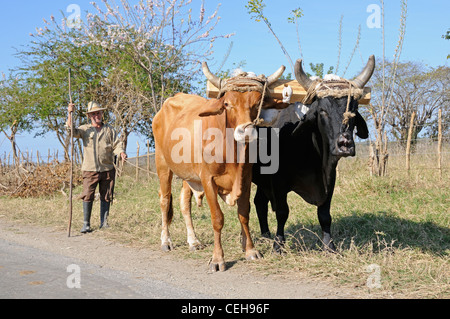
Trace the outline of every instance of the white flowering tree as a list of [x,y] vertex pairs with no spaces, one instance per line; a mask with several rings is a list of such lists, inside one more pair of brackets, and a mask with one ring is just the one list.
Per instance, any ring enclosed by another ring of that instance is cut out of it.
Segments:
[[79,106],[77,110],[80,123],[86,120],[83,107],[92,99],[110,109],[112,123],[122,135],[125,143],[130,132],[135,131],[152,138],[151,125],[152,117],[161,107],[166,98],[178,92],[196,93],[199,89],[195,86],[200,80],[201,63],[211,55],[214,42],[220,38],[227,38],[232,35],[215,35],[213,31],[220,19],[217,7],[211,14],[207,14],[204,3],[196,1],[198,5],[196,10],[192,1],[180,0],[141,0],[133,4],[126,0],[103,0],[99,3],[91,2],[93,8],[77,21],[68,21],[64,16],[61,24],[52,16],[49,22],[44,20],[45,28],[37,28],[32,41],[27,48],[18,54],[23,61],[23,66],[17,71],[23,73],[37,89],[34,101],[35,114],[39,119],[42,132],[55,130],[61,143],[67,151],[68,141],[64,127],[68,99],[67,72],[69,66],[72,70],[72,87],[74,103]]
[[203,1],[197,13],[193,13],[192,1],[180,0],[172,0],[140,1],[136,4],[131,6],[128,0],[120,0],[120,5],[116,5],[113,0],[103,0],[104,9],[92,2],[96,10],[96,13],[87,13],[86,22],[82,27],[86,36],[80,41],[81,45],[88,43],[99,45],[106,50],[128,55],[146,74],[151,94],[149,95],[152,111],[157,112],[160,108],[165,98],[177,92],[192,90],[192,85],[201,72],[200,63],[212,53],[213,44],[217,38],[227,37],[231,35],[213,35],[213,30],[219,21],[218,8],[207,18]]

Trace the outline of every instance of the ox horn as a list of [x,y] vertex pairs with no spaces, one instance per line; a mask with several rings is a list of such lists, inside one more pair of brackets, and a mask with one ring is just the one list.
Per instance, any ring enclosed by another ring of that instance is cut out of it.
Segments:
[[221,88],[221,79],[212,73],[209,68],[206,61],[205,60],[202,64],[202,69],[205,76],[212,84],[220,90]]
[[280,68],[267,78],[267,86],[269,86],[278,80],[282,75],[285,70],[285,66],[283,64]]
[[365,85],[370,79],[374,71],[375,67],[375,59],[374,55],[371,55],[366,65],[359,75],[353,80],[353,81],[357,87],[362,89]]
[[302,66],[302,59],[298,59],[295,64],[295,66],[294,71],[297,82],[306,90],[304,91],[308,91],[309,87],[311,86],[313,82],[305,73]]

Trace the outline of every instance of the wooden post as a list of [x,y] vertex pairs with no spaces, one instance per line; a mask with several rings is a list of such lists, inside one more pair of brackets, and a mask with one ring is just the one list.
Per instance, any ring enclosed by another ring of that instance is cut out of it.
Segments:
[[413,129],[413,125],[415,116],[415,112],[413,112],[411,116],[410,124],[408,134],[406,149],[406,168],[409,175],[410,169],[410,150],[412,133]]
[[147,177],[149,180],[150,176],[150,154],[149,150],[150,148],[149,149],[150,144],[148,139],[147,141]]
[[442,178],[442,166],[441,168],[442,160],[442,111],[443,110],[439,109],[438,116],[438,161],[439,179],[440,181]]
[[389,156],[387,150],[388,144],[388,140],[387,133],[388,132],[384,131],[384,148],[382,154],[383,152],[383,176],[386,176],[387,172],[387,168],[388,156]]
[[137,152],[135,164],[136,164],[136,174],[135,178],[136,182],[138,181],[139,177],[139,150],[140,148],[138,140],[137,142]]
[[372,177],[374,174],[375,158],[374,147],[371,140],[369,140],[369,168],[370,176]]

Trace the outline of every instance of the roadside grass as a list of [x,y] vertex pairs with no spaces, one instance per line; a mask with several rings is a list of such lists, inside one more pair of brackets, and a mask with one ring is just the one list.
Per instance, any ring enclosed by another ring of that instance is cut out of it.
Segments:
[[[369,177],[363,162],[347,161],[340,170],[332,203],[332,234],[339,253],[334,254],[321,251],[321,232],[316,213],[316,207],[308,204],[294,193],[289,193],[290,215],[286,226],[287,240],[285,253],[281,256],[271,254],[272,241],[260,236],[259,226],[253,202],[251,209],[250,228],[257,248],[265,257],[255,262],[246,261],[240,245],[240,226],[237,216],[236,207],[229,207],[221,202],[225,217],[222,239],[228,268],[243,266],[250,271],[287,276],[296,276],[327,281],[336,286],[355,288],[355,297],[392,298],[450,298],[450,187],[447,176],[440,181],[426,171],[412,176],[393,173],[386,177]],[[122,176],[117,182],[115,199],[111,209],[110,228],[99,232],[99,201],[95,202],[92,216],[93,236],[103,236],[129,245],[159,249],[160,243],[160,217],[157,177],[137,183],[132,177]],[[67,229],[68,215],[68,199],[59,193],[54,195],[37,198],[20,198],[0,197],[0,217],[45,226],[54,226],[62,230]],[[205,271],[213,250],[213,234],[208,206],[205,199],[202,207],[196,207],[193,199],[192,206],[193,221],[197,236],[206,248],[190,253],[186,241],[186,231],[178,201],[181,181],[174,178],[173,190],[174,216],[170,231],[176,249],[170,253],[180,258],[193,258],[205,261]],[[73,199],[73,212],[72,234],[77,234],[82,226],[81,201]],[[272,234],[276,232],[276,220],[274,212],[269,212],[269,223]],[[74,197],[81,193],[80,186],[74,189]],[[252,198],[256,190],[252,187]]]

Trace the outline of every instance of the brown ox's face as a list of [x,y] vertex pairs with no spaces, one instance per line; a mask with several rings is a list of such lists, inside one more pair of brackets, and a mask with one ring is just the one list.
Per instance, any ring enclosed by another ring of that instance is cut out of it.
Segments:
[[260,92],[255,91],[240,93],[242,92],[230,91],[223,94],[225,95],[218,100],[210,100],[200,111],[199,116],[205,116],[218,115],[225,111],[226,115],[227,127],[234,129],[234,139],[240,143],[251,142],[257,139],[257,132],[253,123],[256,118],[258,113],[258,109],[262,95]]
[[230,91],[226,93],[223,98],[223,103],[227,114],[227,126],[235,128],[234,135],[235,140],[240,143],[251,142],[257,138],[257,132],[252,122],[257,118],[259,104],[262,97],[261,93],[256,91],[243,93]]
[[[205,116],[219,114],[226,110],[227,120],[227,127],[235,129],[234,134],[234,138],[238,143],[251,142],[257,138],[257,133],[253,123],[258,114],[258,109],[262,94],[258,91],[239,92],[231,90],[226,90],[230,84],[231,79],[226,80],[225,83],[218,77],[211,72],[206,62],[202,62],[202,68],[203,72],[207,79],[217,88],[226,92],[220,99],[215,102],[210,102],[200,112],[200,116]],[[268,87],[280,78],[286,67],[282,66],[267,78],[263,84]],[[248,83],[238,83],[240,84],[232,83],[235,85],[248,85]],[[240,78],[235,76],[233,79]],[[250,80],[254,77],[249,77]]]

